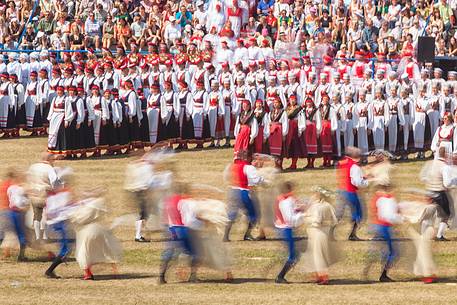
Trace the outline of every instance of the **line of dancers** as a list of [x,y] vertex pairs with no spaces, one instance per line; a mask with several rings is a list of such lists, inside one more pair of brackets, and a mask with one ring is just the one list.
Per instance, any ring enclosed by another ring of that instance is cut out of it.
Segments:
[[[348,239],[352,241],[362,240],[356,235],[365,216],[361,192],[363,188],[372,187],[373,194],[367,206],[370,221],[375,237],[368,253],[363,273],[366,277],[379,252],[383,266],[379,281],[384,282],[393,281],[388,274],[401,253],[396,243],[393,228],[401,224],[406,226],[408,235],[415,245],[414,273],[426,283],[437,281],[437,271],[431,248],[432,241],[448,241],[444,236],[447,227],[455,227],[454,189],[457,185],[457,167],[444,146],[439,148],[435,159],[425,164],[421,174],[427,190],[405,189],[399,202],[391,177],[393,169],[388,151],[376,151],[367,166],[361,166],[362,151],[350,146],[337,166],[338,190],[333,191],[321,186],[312,186],[310,197],[297,196],[297,186],[287,180],[287,175],[277,175],[276,161],[272,156],[257,154],[253,156],[240,152],[236,154],[233,163],[228,165],[223,174],[229,188],[227,203],[212,198],[222,195],[225,191],[210,186],[185,183],[172,165],[173,154],[167,149],[154,150],[128,164],[125,187],[138,207],[138,216],[126,215],[114,219],[110,227],[103,225],[102,219],[108,212],[102,198],[105,190],[97,187],[78,192],[74,188],[72,168],[54,166],[55,155],[45,154],[42,160],[32,165],[25,175],[16,169],[10,167],[0,187],[2,248],[4,256],[9,256],[17,244],[19,249],[18,261],[27,261],[26,248],[30,246],[47,254],[52,263],[44,273],[47,278],[59,278],[55,271],[69,256],[75,243],[75,258],[84,273],[84,280],[93,280],[92,267],[97,264],[111,264],[115,273],[122,257],[122,246],[115,236],[115,230],[126,224],[135,224],[135,242],[151,242],[143,236],[144,229],[166,232],[167,240],[159,270],[159,283],[165,285],[172,260],[184,258],[190,266],[189,281],[198,282],[198,268],[203,266],[221,271],[228,283],[234,279],[229,243],[231,230],[241,210],[246,216],[248,223],[243,239],[248,241],[263,240],[270,236],[271,228],[275,228],[285,247],[287,256],[274,281],[279,284],[288,283],[285,276],[294,268],[315,274],[317,284],[324,285],[330,284],[329,269],[342,251],[335,239],[335,231],[340,229],[346,207],[350,208],[353,226]],[[297,229],[306,226],[307,246],[303,254],[297,250]],[[27,225],[35,231],[35,238],[26,238]],[[25,214],[33,212],[33,222],[26,225]],[[51,251],[52,240],[58,242],[58,250]],[[254,238],[253,231],[257,226],[259,235]],[[204,195],[199,194],[204,189]]]

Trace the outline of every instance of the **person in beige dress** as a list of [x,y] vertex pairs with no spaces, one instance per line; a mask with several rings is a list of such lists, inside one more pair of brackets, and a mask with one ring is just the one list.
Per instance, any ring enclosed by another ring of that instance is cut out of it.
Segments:
[[310,199],[309,206],[305,212],[305,224],[307,225],[308,245],[306,250],[302,258],[303,265],[305,272],[316,272],[317,284],[322,285],[326,285],[329,283],[328,270],[331,265],[337,261],[335,243],[330,238],[330,233],[331,229],[337,222],[334,207],[328,201],[332,193],[326,189],[319,187],[313,187],[314,193]]

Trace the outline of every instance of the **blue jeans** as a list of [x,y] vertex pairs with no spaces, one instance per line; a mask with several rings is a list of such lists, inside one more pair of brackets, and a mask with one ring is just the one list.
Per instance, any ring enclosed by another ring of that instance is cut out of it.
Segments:
[[257,222],[257,215],[253,200],[251,198],[248,190],[232,189],[232,198],[235,202],[235,205],[232,210],[229,211],[228,216],[231,221],[235,220],[237,216],[239,208],[243,208],[246,210],[247,216],[251,224]]
[[288,258],[287,262],[293,263],[295,262],[297,257],[295,247],[295,240],[294,242],[293,232],[292,228],[279,228],[278,230],[283,238],[287,248],[288,252]]
[[21,246],[25,246],[26,244],[25,230],[24,229],[23,216],[22,212],[18,211],[10,210],[9,213],[10,219],[13,225],[17,235],[19,242]]
[[59,234],[59,244],[60,248],[58,256],[62,258],[66,256],[70,251],[69,240],[67,235],[66,226],[64,221],[62,221],[52,225],[52,229],[57,233]]
[[344,208],[347,203],[349,205],[351,209],[351,213],[352,221],[358,223],[362,220],[362,210],[361,203],[357,194],[357,193],[353,192],[349,192],[340,190],[339,193],[340,196],[343,201],[337,211],[337,216],[339,219],[343,216],[344,212]]
[[391,226],[379,225],[375,225],[375,230],[378,236],[383,239],[386,243],[387,247],[387,251],[383,253],[383,258],[385,261],[387,266],[390,267],[392,263],[393,263],[396,256],[396,252],[394,248],[392,239]]
[[162,257],[163,260],[167,261],[172,259],[176,249],[177,250],[179,249],[184,253],[193,257],[195,253],[194,253],[191,241],[187,227],[181,226],[170,226],[169,230],[172,236],[172,240],[169,245],[167,249],[163,252]]

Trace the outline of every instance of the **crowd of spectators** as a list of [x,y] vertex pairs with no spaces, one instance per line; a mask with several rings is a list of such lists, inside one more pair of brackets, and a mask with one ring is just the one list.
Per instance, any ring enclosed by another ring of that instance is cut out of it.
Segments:
[[346,57],[354,57],[357,50],[373,53],[384,53],[389,58],[397,58],[405,51],[416,51],[418,37],[424,35],[436,37],[436,56],[455,56],[457,52],[457,35],[455,30],[457,11],[457,0],[447,0],[430,1],[424,0],[324,0],[320,1],[306,0],[214,0],[204,1],[116,0],[39,0],[38,4],[32,0],[0,1],[0,43],[4,49],[67,49],[76,50],[92,48],[99,50],[103,48],[114,49],[119,45],[128,50],[131,42],[137,43],[144,52],[148,45],[158,45],[163,41],[171,53],[176,52],[178,42],[187,45],[193,42],[201,51],[210,46],[204,41],[210,41],[213,50],[219,50],[223,36],[228,40],[230,49],[236,48],[238,38],[255,38],[260,47],[265,40],[277,53],[295,47],[299,55],[324,53],[335,56],[345,53]]

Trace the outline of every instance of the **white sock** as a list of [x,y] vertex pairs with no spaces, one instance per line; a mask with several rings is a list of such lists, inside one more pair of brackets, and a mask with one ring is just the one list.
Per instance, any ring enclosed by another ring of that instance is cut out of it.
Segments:
[[428,227],[429,224],[428,221],[422,221],[421,226],[421,234],[425,234],[424,233]]
[[439,238],[443,237],[445,229],[447,228],[447,224],[444,222],[440,222],[438,229],[437,236],[437,238]]
[[135,224],[135,238],[137,239],[141,238],[142,221],[143,220],[137,220]]
[[33,223],[35,234],[36,236],[36,240],[39,240],[41,235],[40,222],[36,220],[34,220]]

